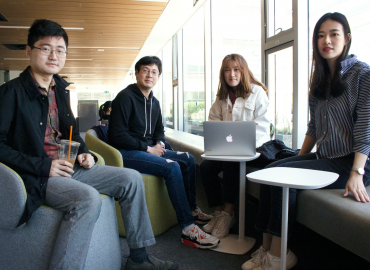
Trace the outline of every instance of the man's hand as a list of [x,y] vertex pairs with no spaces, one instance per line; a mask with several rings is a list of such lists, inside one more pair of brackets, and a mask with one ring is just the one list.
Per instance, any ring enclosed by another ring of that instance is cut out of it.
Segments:
[[71,177],[71,174],[74,173],[72,164],[69,162],[65,160],[61,160],[57,159],[55,160],[53,160],[51,166],[49,174],[50,177],[57,176]]
[[358,202],[364,202],[362,203],[370,202],[370,199],[368,194],[363,183],[363,176],[354,171],[352,171],[346,185],[345,190],[344,197],[347,197],[350,191],[354,196],[355,198]]
[[166,149],[162,145],[158,143],[159,144],[157,144],[153,147],[148,146],[147,151],[149,153],[160,157],[164,154],[166,153]]
[[84,153],[77,156],[77,160],[82,167],[86,169],[90,169],[95,163],[94,159],[92,155],[88,153]]

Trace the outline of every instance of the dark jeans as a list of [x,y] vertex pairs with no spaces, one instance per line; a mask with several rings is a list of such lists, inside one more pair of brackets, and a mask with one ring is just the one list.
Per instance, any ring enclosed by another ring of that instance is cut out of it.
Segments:
[[187,153],[168,150],[166,152],[162,157],[156,156],[146,152],[134,150],[123,150],[119,150],[122,155],[123,161],[125,167],[135,169],[141,173],[164,177],[166,181],[167,190],[172,204],[175,210],[179,224],[182,228],[195,222],[194,218],[192,215],[191,210],[195,210],[196,206],[196,174],[195,176],[196,166],[193,156]]
[[[317,159],[316,153],[311,153],[307,154],[284,159],[273,163],[265,168],[276,167],[286,167],[310,169],[332,172],[339,174],[339,178],[335,182],[328,186],[324,187],[324,189],[344,189],[349,178],[354,159],[354,153],[351,154],[344,157],[331,159]],[[281,237],[282,207],[282,188],[280,187],[265,185],[260,185],[260,201],[256,224],[256,228],[265,233],[269,233],[276,236]],[[296,205],[297,189],[289,188],[289,195],[288,229],[291,232],[293,228],[292,226],[296,215]],[[366,187],[370,183],[370,167],[367,160],[365,168],[365,174],[363,180]]]
[[[214,207],[221,206],[226,203],[234,204],[238,196],[239,186],[239,175],[240,163],[238,162],[212,161],[214,160],[203,160],[200,166],[200,171],[203,185],[205,189],[209,207]],[[223,170],[223,182],[222,180],[223,189],[218,174]]]

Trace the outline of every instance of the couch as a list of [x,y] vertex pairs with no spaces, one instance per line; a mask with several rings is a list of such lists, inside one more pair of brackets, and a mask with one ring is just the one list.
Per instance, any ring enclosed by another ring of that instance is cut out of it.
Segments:
[[[18,174],[4,164],[0,163],[0,269],[13,270],[20,270],[35,269],[39,270],[48,269],[53,252],[54,246],[61,222],[63,218],[63,213],[47,206],[42,206],[34,212],[32,217],[25,225],[15,228],[24,210],[26,200],[27,196],[23,182]],[[90,270],[121,269],[121,252],[118,234],[118,229],[116,219],[114,199],[105,195],[101,195],[102,202],[101,213],[95,225],[88,253],[85,264],[85,269]],[[99,155],[95,153],[98,157],[99,161],[96,163],[104,165],[104,159]]]

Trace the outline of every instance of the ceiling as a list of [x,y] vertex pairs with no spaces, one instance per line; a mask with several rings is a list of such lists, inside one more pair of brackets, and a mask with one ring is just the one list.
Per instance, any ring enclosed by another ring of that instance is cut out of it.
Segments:
[[65,28],[83,28],[83,30],[66,29],[69,39],[69,45],[67,59],[65,66],[60,72],[60,76],[67,76],[66,80],[72,83],[69,88],[71,91],[84,92],[94,92],[115,91],[119,90],[123,80],[156,22],[161,15],[169,0],[148,1],[132,0],[79,0],[75,1],[69,0],[50,1],[44,0],[0,0],[0,12],[9,22],[0,21],[0,65],[0,70],[23,70],[30,64],[24,50],[10,50],[2,44],[27,44],[28,29],[22,28],[1,28],[3,26],[30,26],[35,19],[49,19],[57,22]]

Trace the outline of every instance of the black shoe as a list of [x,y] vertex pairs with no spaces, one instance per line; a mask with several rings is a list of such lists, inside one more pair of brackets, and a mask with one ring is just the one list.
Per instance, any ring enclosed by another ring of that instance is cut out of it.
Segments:
[[125,268],[127,270],[177,270],[179,266],[175,263],[168,261],[164,261],[160,260],[149,254],[148,254],[147,258],[141,263],[135,263],[130,259],[132,258],[128,258]]

